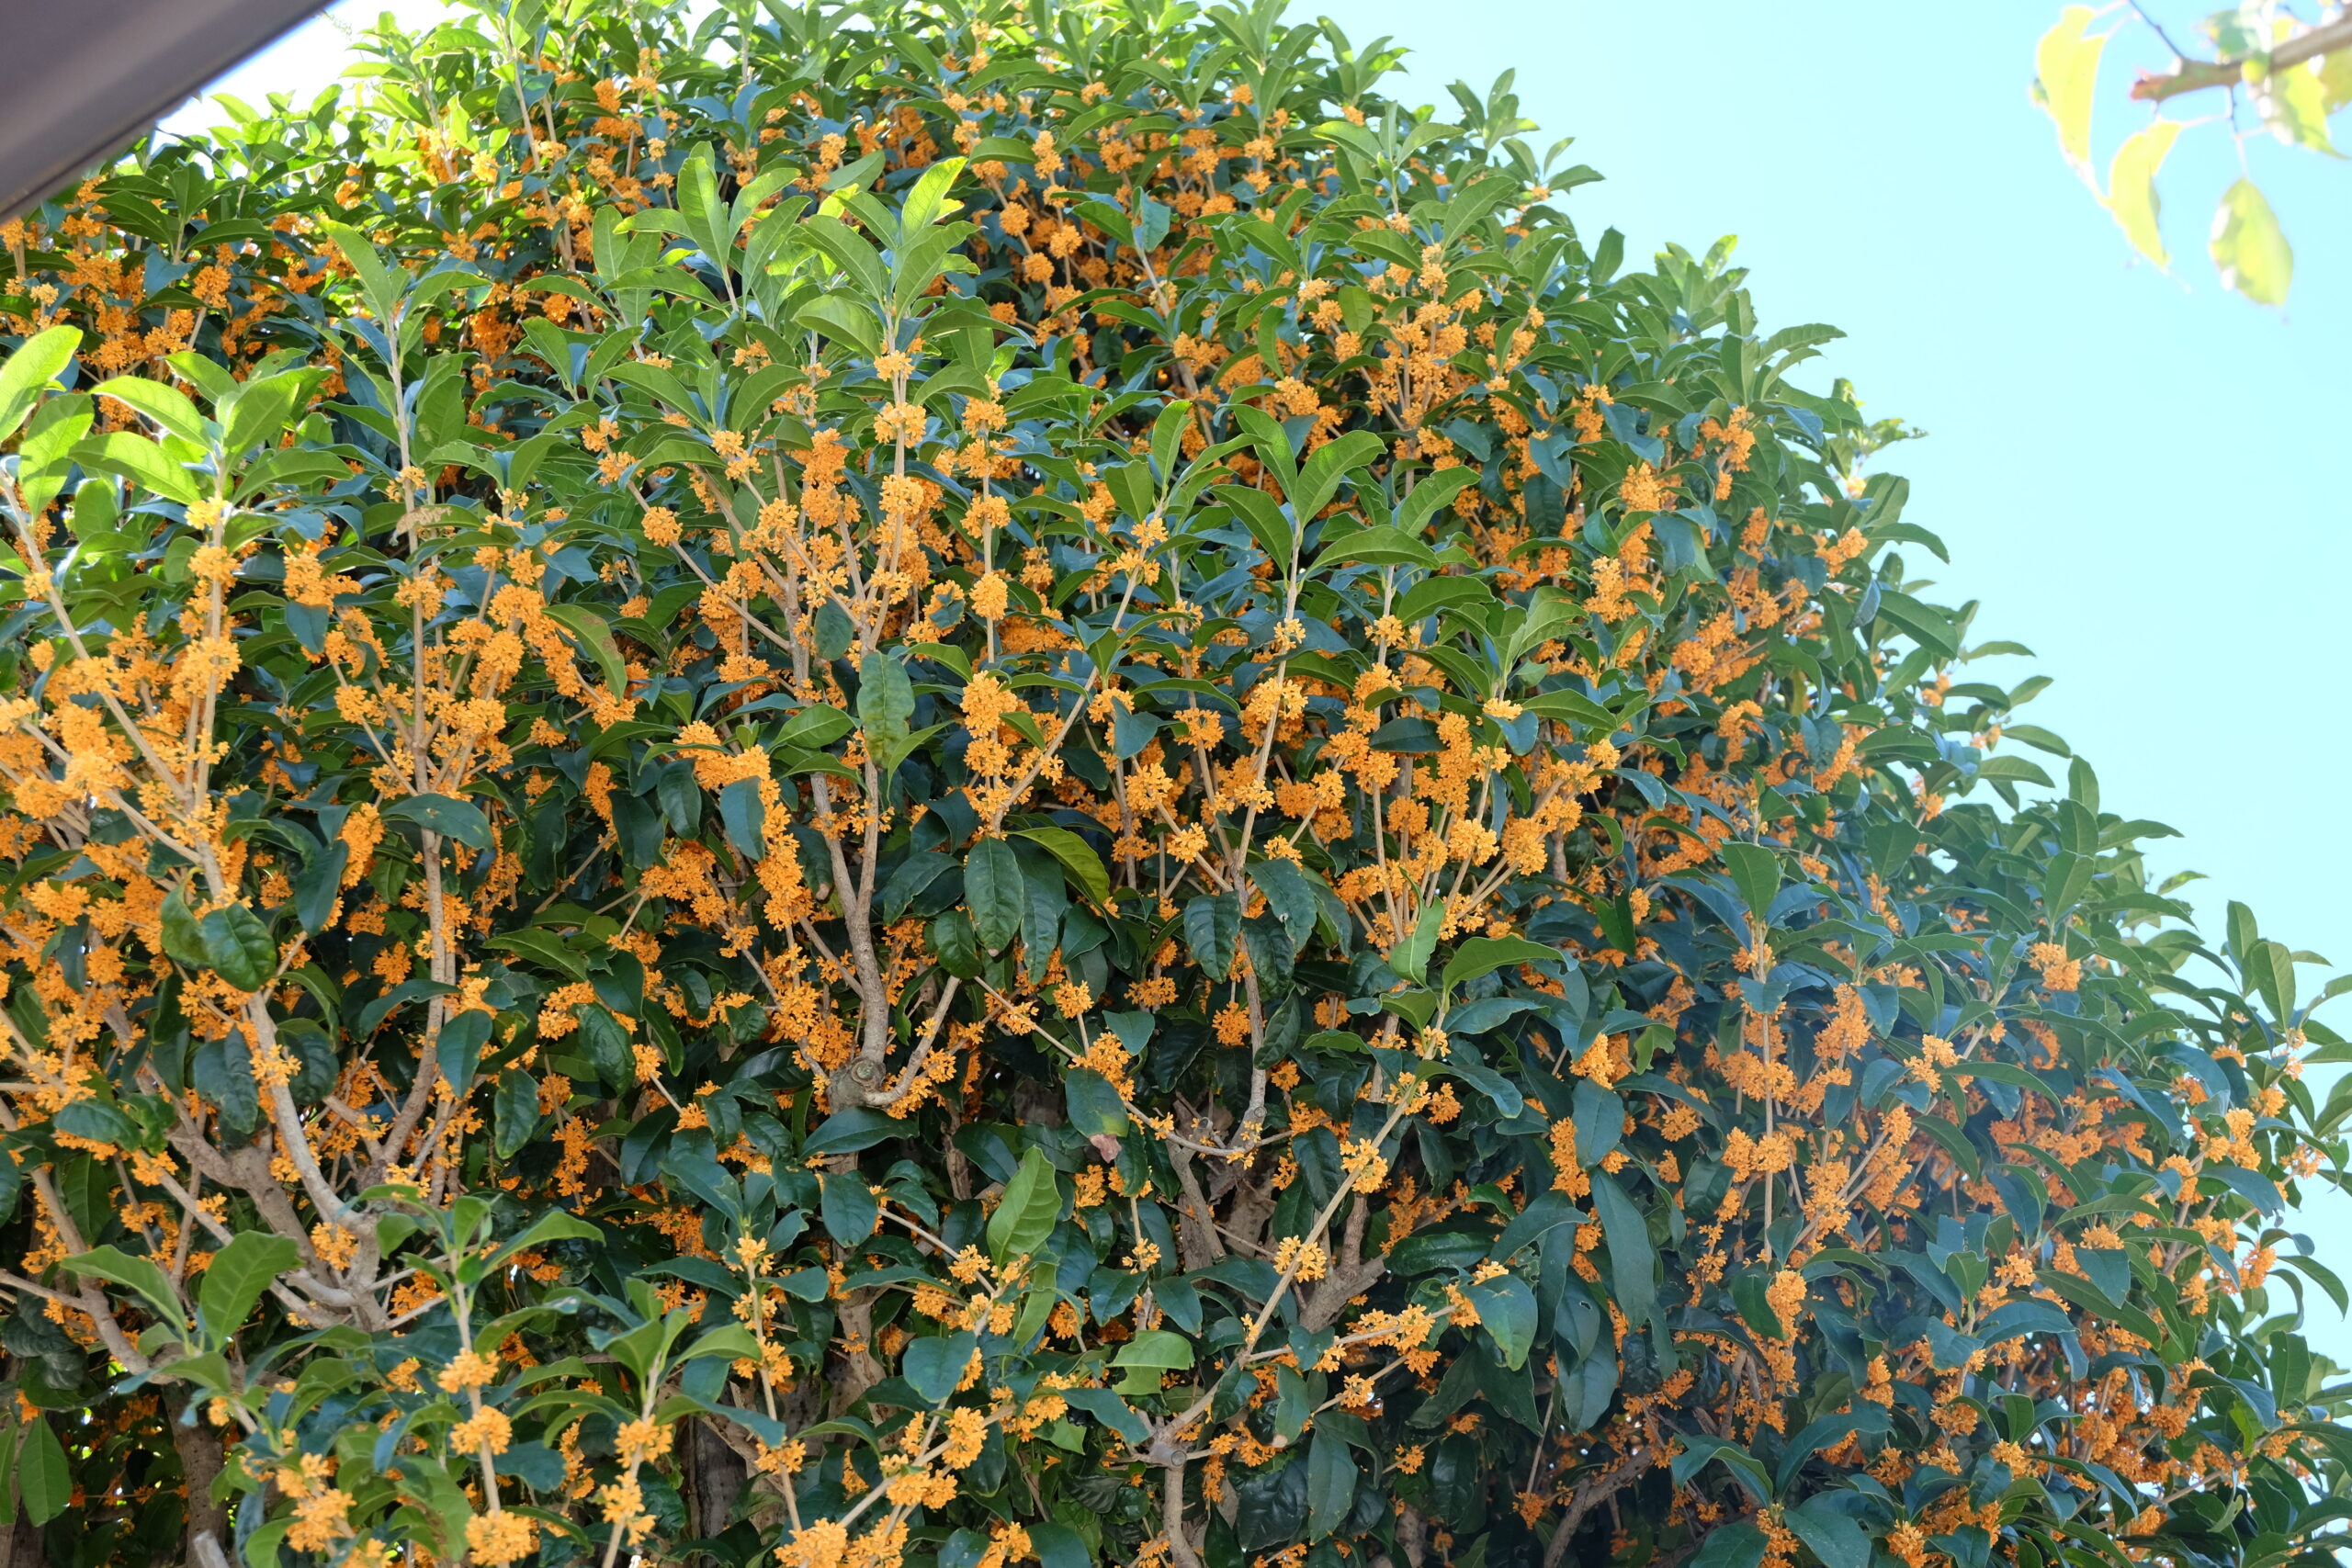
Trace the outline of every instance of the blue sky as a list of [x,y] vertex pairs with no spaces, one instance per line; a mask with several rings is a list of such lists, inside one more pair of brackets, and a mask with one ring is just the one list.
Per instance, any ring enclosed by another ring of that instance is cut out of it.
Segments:
[[[2060,155],[2052,124],[2028,99],[2035,41],[2057,17],[2058,0],[1995,0],[1933,7],[1873,0],[1324,0],[1327,13],[1360,45],[1385,33],[1413,47],[1402,96],[1453,109],[1443,84],[1463,78],[1479,90],[1513,67],[1523,112],[1609,177],[1566,201],[1580,226],[1623,230],[1633,259],[1673,240],[1695,251],[1734,233],[1766,327],[1819,320],[1846,330],[1805,384],[1849,376],[1874,416],[1896,415],[1930,433],[1880,459],[1914,481],[1908,517],[1943,535],[1952,565],[1912,552],[1946,603],[1982,600],[1973,636],[2025,642],[2038,656],[1977,667],[2007,684],[2038,671],[2056,682],[2026,716],[2064,735],[2098,768],[2107,807],[2170,823],[2185,835],[2157,847],[2159,868],[2208,874],[2188,891],[2215,930],[2228,898],[2249,903],[2268,937],[2352,963],[2352,839],[2331,818],[2352,753],[2352,726],[2332,719],[2328,683],[2346,669],[2345,592],[2352,575],[2352,168],[2264,141],[2247,154],[2297,247],[2296,287],[2285,313],[2258,310],[2219,288],[2204,252],[2212,207],[2239,164],[2220,127],[2184,135],[2162,180],[2172,275],[2141,263]],[[311,91],[337,70],[345,51],[331,16],[232,74],[232,92]],[[2120,93],[2132,67],[2163,58],[2111,49],[2094,130],[2098,163],[2143,117]],[[2352,1271],[2352,1202],[2331,1196],[2299,1222],[2339,1271]],[[2323,1300],[2312,1328],[2316,1346],[2352,1365],[2352,1332]],[[380,7],[345,4],[334,16],[362,21]],[[393,9],[413,19],[438,7],[404,0]],[[2303,971],[2307,996],[2332,971]]]

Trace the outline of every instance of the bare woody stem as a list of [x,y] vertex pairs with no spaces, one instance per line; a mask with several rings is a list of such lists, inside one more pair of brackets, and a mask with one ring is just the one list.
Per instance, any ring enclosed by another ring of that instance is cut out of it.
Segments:
[[2248,64],[2265,64],[2271,72],[2283,71],[2352,47],[2352,15],[2313,28],[2285,41],[2266,55],[2248,54],[2213,62],[2180,61],[2174,71],[2165,73],[2144,73],[2132,85],[2131,97],[2141,102],[2160,103],[2187,93],[2243,84]]

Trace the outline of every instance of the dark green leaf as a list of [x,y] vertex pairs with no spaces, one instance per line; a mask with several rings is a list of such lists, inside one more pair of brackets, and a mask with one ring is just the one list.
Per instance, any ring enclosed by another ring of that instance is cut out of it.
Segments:
[[920,1396],[936,1405],[944,1405],[956,1392],[977,1347],[977,1337],[967,1331],[946,1336],[922,1336],[909,1342],[901,1358],[900,1374]]
[[987,1236],[990,1257],[1000,1267],[1016,1257],[1035,1253],[1044,1244],[1060,1215],[1061,1199],[1055,1170],[1041,1152],[1033,1148],[1026,1152],[988,1223]]
[[967,857],[964,871],[965,901],[982,951],[990,954],[1002,950],[1018,931],[1026,895],[1023,874],[1013,851],[1002,839],[989,838],[975,845]]
[[28,1517],[35,1526],[44,1526],[62,1514],[71,1500],[73,1486],[63,1449],[46,1416],[36,1416],[28,1422],[18,1443],[16,1470],[17,1484]]
[[1307,1455],[1308,1535],[1311,1540],[1320,1540],[1336,1530],[1346,1519],[1352,1507],[1358,1476],[1357,1466],[1347,1443],[1334,1432],[1319,1431],[1312,1439]]
[[273,1281],[300,1264],[301,1256],[292,1240],[259,1231],[238,1234],[215,1255],[204,1272],[198,1304],[208,1337],[216,1346],[232,1336]]
[[1238,899],[1230,894],[1195,896],[1185,907],[1183,919],[1186,940],[1194,961],[1212,979],[1223,979],[1231,973],[1241,923]]
[[429,831],[477,850],[486,851],[495,847],[487,817],[469,801],[436,794],[408,795],[383,807],[380,815],[387,819],[413,821]]

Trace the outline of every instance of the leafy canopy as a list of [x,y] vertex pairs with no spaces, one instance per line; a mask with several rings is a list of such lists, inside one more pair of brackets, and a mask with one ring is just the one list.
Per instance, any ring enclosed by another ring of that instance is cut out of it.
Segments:
[[2338,1389],[2297,1331],[2304,1292],[2344,1288],[2282,1222],[2299,1187],[2341,1161],[2345,1100],[2315,1105],[2299,1066],[2340,1055],[2282,947],[2234,908],[2215,949],[2143,870],[2151,825],[2104,808],[2092,771],[2033,726],[1924,581],[1903,480],[1860,470],[1888,430],[1787,379],[1830,329],[1760,330],[1725,244],[1632,274],[1559,206],[1592,172],[1533,152],[1506,78],[1444,123],[1375,92],[1397,51],[1253,9],[1110,5],[718,8],[501,0],[418,36],[378,31],[368,79],[108,170],[10,231],[0,476],[11,551],[0,651],[8,1371],[28,1414],[0,1450],[49,1558],[83,1563],[227,1551],[248,1564],[693,1561],[914,1568],[1702,1562],[1704,1568],[2278,1563],[2322,1553],[2343,1483]]

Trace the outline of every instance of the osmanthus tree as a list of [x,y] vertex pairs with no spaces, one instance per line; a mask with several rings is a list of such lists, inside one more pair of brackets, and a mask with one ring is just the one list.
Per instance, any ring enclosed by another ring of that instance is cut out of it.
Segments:
[[2286,1205],[2340,1168],[2347,1096],[2315,1104],[2301,1066],[2340,1056],[2283,948],[2235,908],[2213,947],[2143,870],[2144,838],[2047,733],[2011,720],[2031,691],[1967,678],[1969,615],[1929,603],[1901,479],[1856,473],[1870,428],[1784,378],[1828,329],[1763,332],[1722,250],[1632,274],[1555,205],[1592,172],[1534,153],[1506,89],[1442,123],[1375,94],[1396,55],[1256,6],[684,6],[525,1],[371,39],[373,78],[111,169],[8,230],[0,489],[12,554],[0,637],[7,1376],[11,1563],[774,1563],[795,1568],[1691,1563],[1700,1568],[2277,1565],[2324,1558],[2346,1506],[2340,1386],[2297,1331],[2305,1291],[2344,1295]]

